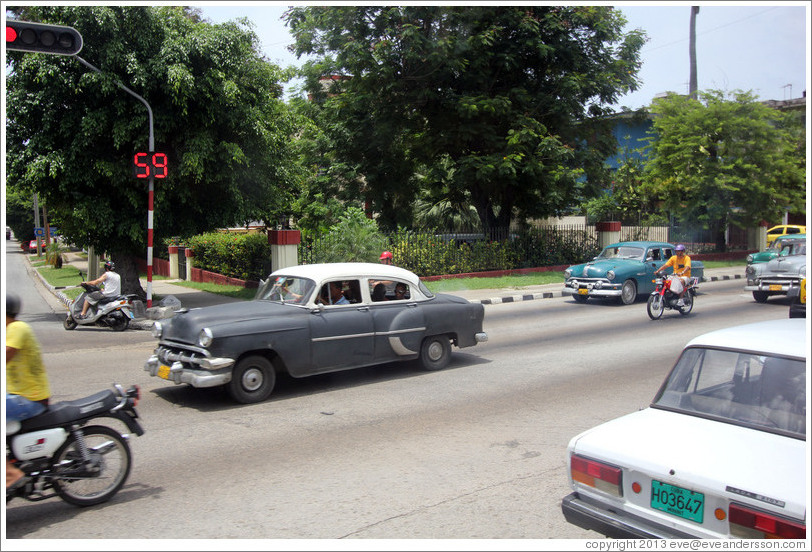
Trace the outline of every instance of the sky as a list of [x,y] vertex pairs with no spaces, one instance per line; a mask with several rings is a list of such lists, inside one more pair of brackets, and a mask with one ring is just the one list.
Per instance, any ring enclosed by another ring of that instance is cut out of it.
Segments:
[[[615,107],[635,109],[648,105],[655,96],[666,92],[687,93],[689,77],[689,30],[691,5],[701,6],[696,22],[697,77],[699,90],[751,91],[762,100],[784,100],[801,97],[809,84],[810,20],[811,6],[809,1],[773,1],[679,2],[626,1],[608,4],[620,9],[628,21],[624,30],[641,29],[648,35],[648,41],[641,50],[642,67],[638,75],[642,82],[639,89],[620,98]],[[295,2],[200,2],[194,5],[201,8],[203,16],[215,23],[246,17],[253,22],[264,52],[268,59],[283,66],[292,65],[299,66],[303,62],[285,49],[293,41],[281,17],[286,8]],[[531,4],[535,2],[500,2],[499,5],[518,4]],[[423,1],[418,4],[453,4]]]

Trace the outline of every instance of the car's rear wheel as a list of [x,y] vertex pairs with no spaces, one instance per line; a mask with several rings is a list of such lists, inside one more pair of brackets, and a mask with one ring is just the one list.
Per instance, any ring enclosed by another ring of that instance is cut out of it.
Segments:
[[228,391],[232,398],[238,402],[245,404],[260,402],[266,400],[270,395],[275,385],[276,374],[272,364],[267,358],[259,355],[251,355],[240,360],[236,365],[233,371],[232,378],[228,385]]
[[635,281],[631,279],[627,279],[624,283],[621,290],[621,294],[620,298],[622,303],[625,305],[633,304],[636,300],[637,296],[637,285]]
[[752,293],[755,301],[761,303],[765,303],[768,299],[769,295],[767,292],[761,291],[753,291]]
[[444,335],[425,337],[421,346],[420,357],[420,361],[423,368],[431,371],[443,369],[450,363],[451,347],[448,337]]

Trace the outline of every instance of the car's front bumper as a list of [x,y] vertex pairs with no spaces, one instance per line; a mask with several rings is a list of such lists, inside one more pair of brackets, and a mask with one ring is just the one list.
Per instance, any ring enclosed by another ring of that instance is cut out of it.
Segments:
[[697,538],[697,536],[681,532],[669,527],[654,523],[618,510],[609,510],[581,495],[576,491],[563,498],[561,505],[563,515],[568,522],[588,530],[592,530],[612,538],[635,539],[674,539]]
[[763,279],[761,280],[748,280],[747,284],[744,288],[744,291],[758,291],[778,295],[784,295],[789,294],[792,289],[800,286],[800,280],[784,281]]
[[562,295],[576,295],[596,297],[611,297],[615,298],[622,296],[622,283],[615,284],[604,280],[576,280],[577,284],[573,285],[572,280],[568,280],[565,285],[562,291]]
[[152,376],[159,377],[178,384],[186,383],[198,388],[213,387],[226,384],[230,382],[232,378],[232,368],[233,360],[228,366],[219,368],[215,370],[197,369],[186,367],[183,363],[176,361],[169,365],[163,364],[157,355],[151,355],[143,367]]

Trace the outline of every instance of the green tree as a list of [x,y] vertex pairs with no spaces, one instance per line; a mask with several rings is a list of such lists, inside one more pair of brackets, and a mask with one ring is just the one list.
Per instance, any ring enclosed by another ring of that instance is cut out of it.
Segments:
[[83,33],[84,47],[79,55],[101,70],[95,73],[71,57],[8,52],[7,103],[7,187],[36,192],[60,218],[60,230],[70,242],[109,252],[122,272],[124,293],[142,293],[134,260],[146,257],[148,196],[146,183],[132,177],[130,161],[134,152],[145,151],[148,145],[148,116],[144,105],[118,87],[119,81],[146,99],[154,113],[155,149],[169,153],[169,178],[156,182],[154,209],[155,244],[172,235],[190,236],[203,231],[258,220],[274,222],[289,209],[296,178],[295,163],[289,143],[295,129],[295,118],[282,100],[281,81],[288,77],[285,71],[263,59],[257,37],[247,20],[214,25],[201,20],[195,9],[177,7],[39,6],[10,9],[20,19],[70,25]]
[[380,231],[375,221],[368,218],[360,208],[350,207],[329,230],[327,234],[320,244],[323,250],[319,257],[322,262],[377,262],[381,253],[387,247],[387,239]]
[[805,201],[805,157],[803,148],[798,146],[804,131],[798,127],[797,118],[767,106],[757,100],[751,92],[736,91],[728,95],[721,91],[699,92],[699,100],[675,95],[657,99],[652,103],[653,125],[649,140],[650,150],[645,175],[647,193],[663,200],[664,209],[681,220],[714,230],[717,250],[725,249],[725,231],[732,222],[743,227],[756,225],[762,220],[778,220],[785,211],[803,212]]
[[[636,75],[640,66],[639,51],[645,41],[642,31],[621,32],[626,21],[619,11],[602,6],[460,6],[293,7],[285,17],[295,39],[294,52],[316,57],[305,65],[307,87],[316,103],[329,113],[332,124],[324,126],[336,148],[336,155],[363,176],[350,182],[379,216],[382,228],[391,229],[405,223],[420,184],[415,175],[420,172],[436,203],[443,195],[452,205],[473,204],[484,230],[506,230],[512,221],[558,214],[581,198],[594,195],[607,181],[603,163],[617,145],[603,116],[620,95],[637,87]],[[338,76],[326,88],[318,79],[326,75]]]

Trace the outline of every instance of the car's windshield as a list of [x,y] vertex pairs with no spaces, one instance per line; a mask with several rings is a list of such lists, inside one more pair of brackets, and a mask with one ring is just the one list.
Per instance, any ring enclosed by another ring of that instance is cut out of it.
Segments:
[[265,300],[276,301],[284,303],[303,304],[307,302],[308,298],[315,287],[315,283],[311,280],[303,278],[284,276],[276,276],[262,283],[255,296],[255,300]]
[[781,245],[781,251],[780,255],[783,256],[806,255],[806,240],[790,240],[788,241],[783,241]]
[[806,410],[806,380],[805,365],[803,361],[774,356],[759,355],[755,353],[692,347],[685,350],[652,405],[710,417],[763,430],[786,433],[799,438],[805,438]]
[[606,259],[623,258],[643,260],[644,249],[639,247],[623,246],[611,246],[605,248],[598,257],[598,259]]

